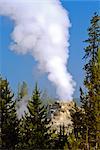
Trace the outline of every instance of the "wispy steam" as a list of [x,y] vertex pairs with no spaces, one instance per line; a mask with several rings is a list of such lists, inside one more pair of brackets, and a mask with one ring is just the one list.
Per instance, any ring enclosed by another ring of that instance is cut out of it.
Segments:
[[71,100],[74,90],[74,86],[75,84],[73,80],[72,81],[72,77],[68,72],[66,67],[69,54],[69,49],[68,51],[69,44],[68,39],[69,41],[69,32],[70,22],[68,17],[68,13],[62,6],[60,2],[61,1],[55,0],[0,0],[0,15],[4,15],[9,17],[13,20],[15,25],[12,34],[13,44],[11,44],[11,49],[16,52],[24,54],[29,53],[38,61],[39,67],[44,73],[48,73],[48,79],[56,86],[57,92],[57,93],[61,99],[67,100]]
[[28,106],[28,102],[30,98],[28,96],[24,96],[23,98],[16,101],[16,110],[18,118],[18,119],[23,118],[21,117],[25,115],[25,113],[30,113],[28,111],[27,104]]

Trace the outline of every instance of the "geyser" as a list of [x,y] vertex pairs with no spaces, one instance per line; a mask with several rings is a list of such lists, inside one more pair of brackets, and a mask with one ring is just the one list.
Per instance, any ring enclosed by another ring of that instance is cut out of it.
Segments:
[[62,6],[60,2],[61,1],[55,0],[0,0],[0,15],[2,15],[10,17],[14,22],[14,28],[12,34],[13,45],[12,43],[11,46],[11,50],[15,51],[18,53],[25,54],[30,53],[38,62],[39,70],[40,68],[43,72],[48,74],[48,79],[53,83],[57,90],[57,95],[58,95],[60,99],[68,100],[72,100],[72,96],[74,91],[74,88],[75,84],[70,74],[67,70],[66,66],[69,55],[69,49],[68,51],[69,44],[68,39],[69,41],[69,32],[70,22],[68,17],[68,13]]

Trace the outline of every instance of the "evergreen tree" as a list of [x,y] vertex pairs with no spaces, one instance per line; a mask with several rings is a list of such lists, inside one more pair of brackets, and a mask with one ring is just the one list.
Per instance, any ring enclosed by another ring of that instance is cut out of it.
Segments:
[[20,119],[19,128],[19,138],[18,136],[19,141],[17,145],[17,150],[19,149],[22,150],[26,149],[30,150],[31,149],[30,145],[31,146],[30,140],[31,142],[31,133],[32,127],[30,126],[31,122],[28,117],[28,114],[26,114]]
[[2,79],[2,77],[0,77],[0,93],[1,91],[0,96],[0,137],[1,135],[0,141],[1,149],[12,150],[14,150],[18,142],[18,121],[16,115],[15,105],[14,98],[13,100],[14,95],[11,91],[9,87],[9,84],[7,80]]
[[39,90],[37,86],[37,85],[36,83],[35,89],[34,89],[32,98],[29,102],[28,106],[29,114],[25,116],[24,133],[23,133],[25,136],[24,140],[26,144],[26,147],[24,148],[33,149],[31,150],[36,149],[50,149],[51,133],[49,131],[50,127],[49,124],[50,120],[47,119],[47,111],[46,107],[42,106],[41,98]]
[[84,127],[83,129],[84,125],[84,119],[83,121],[84,116],[84,113],[82,109],[78,106],[77,105],[75,102],[73,107],[70,111],[72,124],[73,128],[71,133],[69,134],[68,139],[69,145],[69,149],[73,150],[76,149],[83,149],[84,148],[83,139]]
[[[85,149],[87,150],[95,148],[96,149],[100,149],[100,140],[99,142],[100,136],[100,46],[100,18],[97,13],[95,13],[91,20],[91,25],[88,29],[88,39],[84,42],[88,44],[84,50],[85,50],[85,54],[84,58],[86,63],[84,66],[85,76],[84,82],[84,86],[86,89],[84,93],[81,87],[80,90],[80,94],[81,104],[81,108],[78,108],[76,105],[74,108],[75,111],[72,111],[71,116],[72,116],[73,128],[74,128],[73,131],[69,137],[70,142],[72,146],[73,147],[76,149]],[[77,148],[74,147],[75,145]]]
[[63,150],[67,141],[67,136],[65,132],[65,128],[64,124],[62,125],[60,125],[60,132],[58,132],[55,140],[55,149],[58,149],[61,150],[59,149]]
[[88,34],[89,38],[86,40],[84,41],[89,45],[83,50],[85,50],[85,54],[84,58],[86,62],[85,67],[84,65],[85,75],[84,84],[86,88],[86,92],[84,93],[81,88],[80,90],[81,94],[80,96],[82,104],[82,108],[84,109],[84,113],[85,113],[83,120],[84,120],[84,141],[86,144],[86,148],[88,149],[92,149],[90,148],[94,147],[97,149],[99,149],[100,130],[100,92],[100,71],[99,54],[100,36],[100,17],[95,13],[91,20],[91,25],[88,29]]

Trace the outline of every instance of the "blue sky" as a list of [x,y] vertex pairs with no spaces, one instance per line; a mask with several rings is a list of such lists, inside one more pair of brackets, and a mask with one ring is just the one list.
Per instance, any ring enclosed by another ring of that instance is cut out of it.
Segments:
[[[18,82],[26,81],[28,83],[30,92],[33,89],[35,82],[38,81],[40,89],[46,89],[51,96],[55,96],[55,89],[52,85],[47,79],[47,76],[39,73],[37,69],[37,64],[32,57],[33,56],[27,55],[19,55],[14,52],[11,51],[9,47],[11,42],[11,33],[13,29],[13,23],[9,18],[5,17],[0,17],[0,73],[1,73],[3,77],[7,77],[14,92],[18,91],[17,90]],[[90,24],[90,20],[93,15],[95,11],[99,12],[99,1],[94,0],[90,1],[86,0],[61,0],[62,4],[64,8],[68,10],[72,26],[70,29],[70,46],[69,48],[70,52],[70,56],[68,62],[68,67],[69,71],[72,75],[76,83],[75,94],[74,92],[74,97],[79,97],[79,88],[82,84],[84,73],[82,69],[85,62],[81,59],[84,55],[84,51],[85,43],[82,42],[86,39],[87,39],[87,28],[88,28]]]

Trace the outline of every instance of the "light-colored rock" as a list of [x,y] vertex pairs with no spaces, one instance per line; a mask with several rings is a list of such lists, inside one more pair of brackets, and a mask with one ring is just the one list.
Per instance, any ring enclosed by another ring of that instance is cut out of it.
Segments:
[[51,130],[55,130],[59,131],[60,129],[60,125],[63,126],[63,124],[65,128],[65,132],[68,133],[72,130],[72,124],[70,112],[70,109],[73,109],[74,103],[73,101],[69,102],[65,102],[67,103],[58,101],[53,104],[49,105],[49,116],[51,119]]

